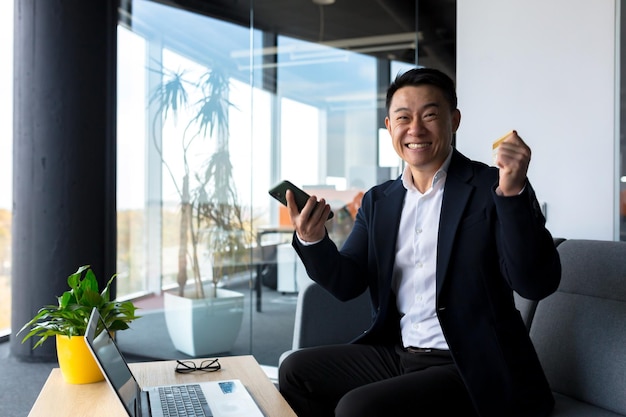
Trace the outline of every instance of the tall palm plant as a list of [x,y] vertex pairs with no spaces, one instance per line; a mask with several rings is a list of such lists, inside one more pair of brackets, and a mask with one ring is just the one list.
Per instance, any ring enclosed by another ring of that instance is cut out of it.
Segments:
[[[181,178],[176,177],[163,150],[155,136],[154,144],[180,198],[180,219],[177,281],[179,295],[183,297],[188,277],[188,263],[190,259],[197,297],[205,297],[198,258],[198,246],[204,230],[212,254],[230,253],[243,249],[246,241],[242,211],[238,201],[229,150],[228,111],[233,104],[229,101],[230,82],[226,72],[221,66],[214,66],[195,80],[189,80],[187,71],[172,71],[162,68],[160,72],[163,81],[153,93],[150,101],[157,105],[154,121],[155,130],[157,120],[165,121],[171,116],[176,125],[182,112],[190,109],[191,117],[185,123],[181,141],[183,173]],[[189,153],[194,142],[215,136],[214,151],[208,161],[198,170],[191,166]],[[212,276],[215,292],[222,272],[221,268]],[[190,183],[192,175],[198,185],[192,190]],[[200,99],[191,102],[189,97],[199,93]]]

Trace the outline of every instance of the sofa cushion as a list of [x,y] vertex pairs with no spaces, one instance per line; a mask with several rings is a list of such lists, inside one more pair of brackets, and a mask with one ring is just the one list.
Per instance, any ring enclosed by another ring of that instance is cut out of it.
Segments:
[[623,417],[622,415],[593,406],[556,393],[555,394],[555,398],[556,402],[554,410],[550,415],[550,417]]
[[[556,292],[538,304],[530,329],[530,334],[553,391],[579,401],[626,416],[626,242],[593,241],[585,240],[567,240],[558,246],[563,270],[561,284]],[[555,415],[578,415],[593,416],[605,414],[568,414]],[[563,408],[565,403],[558,403]]]

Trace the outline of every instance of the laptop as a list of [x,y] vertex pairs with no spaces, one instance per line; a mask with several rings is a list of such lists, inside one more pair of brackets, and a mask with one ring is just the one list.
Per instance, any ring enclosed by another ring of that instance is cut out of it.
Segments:
[[[148,387],[140,387],[115,341],[108,330],[97,309],[93,307],[85,336],[86,344],[92,353],[110,387],[114,390],[130,417],[198,416],[225,417],[265,417],[255,401],[240,380],[236,379],[176,385]],[[171,404],[177,413],[171,414],[167,406]],[[182,395],[182,399],[177,398]]]

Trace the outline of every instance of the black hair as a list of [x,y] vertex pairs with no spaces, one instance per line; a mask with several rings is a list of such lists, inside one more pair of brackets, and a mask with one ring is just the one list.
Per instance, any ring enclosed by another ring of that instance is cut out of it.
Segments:
[[446,74],[436,69],[430,68],[414,68],[402,73],[398,74],[395,79],[388,88],[386,98],[386,106],[387,114],[389,114],[390,105],[392,98],[396,91],[402,87],[408,86],[431,85],[440,89],[449,105],[451,110],[457,109],[457,99],[454,81]]

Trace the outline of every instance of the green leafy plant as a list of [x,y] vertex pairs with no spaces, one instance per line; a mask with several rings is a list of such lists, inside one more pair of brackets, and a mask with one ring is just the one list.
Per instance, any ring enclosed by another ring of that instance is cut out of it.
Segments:
[[[102,292],[99,291],[98,284],[94,273],[89,265],[80,266],[77,271],[69,276],[67,281],[70,289],[58,297],[58,305],[48,305],[41,308],[35,316],[21,328],[18,334],[30,327],[30,331],[23,338],[22,343],[34,336],[40,337],[33,349],[45,342],[49,336],[64,335],[69,337],[76,336],[84,336],[92,309],[96,306],[108,329],[112,332],[129,328],[128,323],[140,317],[135,314],[136,308],[131,301],[116,301],[110,299],[110,286],[117,275],[112,275]],[[104,329],[98,328],[97,333]]]

